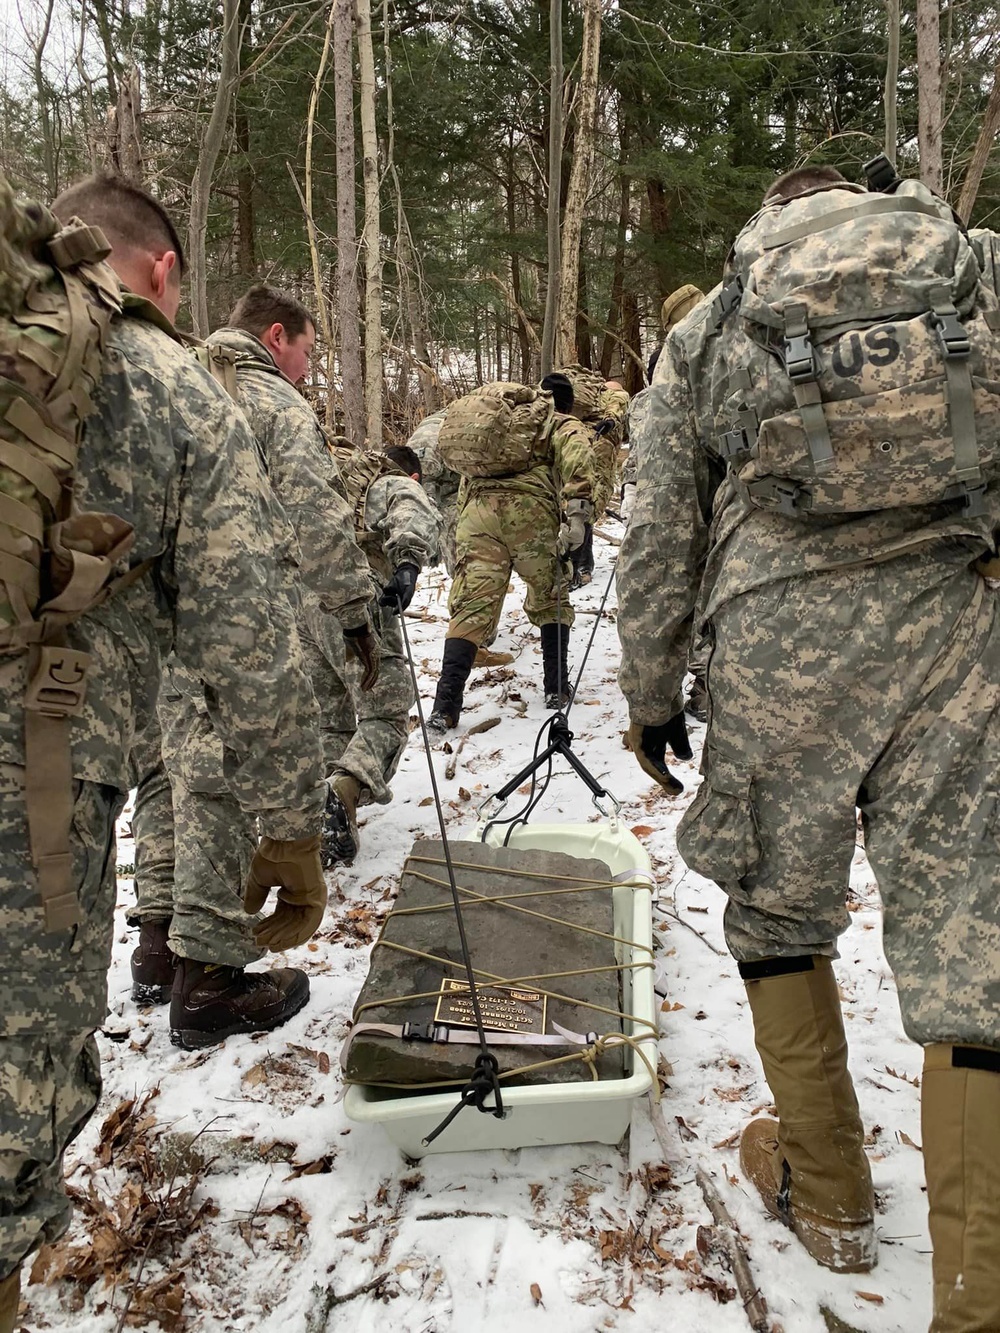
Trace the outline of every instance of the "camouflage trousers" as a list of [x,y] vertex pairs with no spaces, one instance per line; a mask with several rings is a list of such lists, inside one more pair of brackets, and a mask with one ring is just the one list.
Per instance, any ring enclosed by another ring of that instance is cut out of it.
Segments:
[[439,542],[440,555],[446,571],[449,576],[454,576],[456,565],[456,532],[458,517],[458,507],[456,502],[453,500],[437,507],[442,521]]
[[856,842],[856,805],[862,814],[866,850],[882,896],[885,953],[896,978],[905,1030],[914,1042],[1000,1045],[1000,624],[997,598],[967,565],[968,553],[959,542],[941,544],[876,565],[785,580],[733,600],[713,618],[714,649],[707,669],[711,716],[703,765],[705,782],[681,823],[677,846],[690,867],[719,884],[729,897],[725,920],[729,949],[739,961],[812,953],[836,956],[836,939],[847,926],[846,889]]
[[[242,889],[257,840],[255,822],[229,792],[223,773],[223,748],[203,700],[199,682],[178,667],[166,667],[163,673],[158,703],[162,751],[161,763],[139,783],[133,827],[136,838],[136,908],[129,918],[170,917],[169,946],[178,956],[240,968],[264,956],[251,935],[255,919],[242,910]],[[154,739],[148,732],[144,740],[148,763],[155,757]],[[158,772],[165,770],[170,779],[165,798]],[[148,877],[143,872],[148,866],[157,872]]]
[[372,690],[365,692],[360,689],[361,667],[353,658],[348,661],[346,671],[350,688],[349,707],[341,713],[341,733],[334,733],[332,717],[330,727],[332,774],[348,774],[356,778],[362,789],[360,803],[387,803],[393,799],[389,784],[397,769],[409,736],[409,713],[414,701],[410,670],[406,659],[398,616],[383,610],[380,616],[381,653],[379,678]]
[[303,591],[299,630],[306,672],[309,677],[320,708],[322,741],[326,773],[330,771],[347,744],[355,728],[355,709],[348,670],[348,661],[342,629],[336,618],[323,611],[315,594]]
[[62,1184],[62,1153],[88,1121],[100,1097],[99,1060],[92,1033],[105,1017],[115,898],[115,823],[124,799],[114,787],[88,782],[76,782],[71,841],[72,875],[84,920],[75,929],[47,933],[31,863],[24,807],[24,769],[0,764],[0,936],[4,944],[0,1022],[0,1279],[7,1277],[36,1246],[56,1240],[68,1223],[71,1209]]
[[170,918],[173,913],[175,846],[173,805],[170,783],[162,758],[160,726],[154,715],[152,722],[134,740],[129,762],[131,786],[137,791],[132,820],[134,846],[134,881],[137,902],[126,914],[130,925],[145,920]]
[[469,497],[460,511],[456,534],[457,566],[449,597],[450,621],[446,637],[468,639],[478,646],[491,642],[495,636],[512,570],[518,573],[527,587],[524,609],[530,621],[537,626],[553,622],[571,626],[575,615],[570,601],[568,571],[556,552],[559,524],[558,508],[554,500],[498,488]]

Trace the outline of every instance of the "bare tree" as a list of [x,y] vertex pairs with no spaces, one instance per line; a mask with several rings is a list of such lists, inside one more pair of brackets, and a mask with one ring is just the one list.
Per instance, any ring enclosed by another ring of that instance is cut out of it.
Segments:
[[118,83],[118,93],[116,106],[109,110],[107,121],[107,150],[109,163],[114,171],[129,180],[139,183],[143,180],[142,127],[141,120],[141,87],[139,70],[135,64],[129,64]]
[[894,165],[896,160],[898,130],[897,125],[897,88],[900,53],[900,0],[885,0],[887,21],[887,59],[884,86],[885,154]]
[[333,34],[335,12],[332,3],[328,12],[320,59],[310,94],[307,115],[305,155],[305,195],[303,201],[315,294],[315,308],[326,351],[326,370],[325,423],[331,430],[335,423],[334,373],[335,347],[334,329],[327,293],[327,285],[322,270],[313,205],[313,151],[317,110],[328,64]]
[[916,41],[918,72],[918,141],[921,181],[932,189],[941,192],[943,188],[942,114],[942,95],[940,33],[940,0],[916,0]]
[[205,338],[209,331],[205,245],[211,185],[226,129],[233,94],[239,80],[240,33],[239,28],[239,0],[223,0],[223,14],[221,40],[221,66],[213,107],[203,134],[192,184],[189,236],[189,254],[192,322],[196,336]]
[[1000,60],[998,60],[994,73],[994,80],[986,110],[965,176],[956,210],[965,223],[969,222],[981,182],[995,139],[1000,128]]
[[22,29],[30,45],[40,127],[42,136],[42,160],[45,177],[45,191],[51,199],[58,191],[56,176],[56,153],[50,102],[50,90],[44,69],[45,51],[51,32],[55,0],[44,0],[40,30],[33,34],[19,3],[18,13]]
[[553,365],[559,297],[560,271],[560,208],[562,145],[563,139],[562,110],[563,73],[561,0],[550,0],[549,19],[550,51],[550,94],[547,234],[547,290],[542,339],[541,372],[543,377],[551,372]]
[[583,219],[590,186],[595,141],[601,30],[601,0],[583,0],[583,40],[579,88],[577,98],[573,157],[562,224],[560,273],[555,358],[559,365],[577,361],[577,316],[580,281],[580,255]]
[[362,161],[365,204],[364,225],[365,277],[365,403],[368,445],[376,446],[381,442],[382,430],[383,367],[382,354],[382,275],[378,146],[375,107],[375,75],[371,20],[371,0],[357,0],[357,28],[360,74],[360,111],[362,138]]
[[352,443],[359,444],[365,436],[364,401],[360,344],[360,319],[357,274],[355,159],[355,130],[353,96],[353,0],[334,0],[333,49],[336,135],[338,278],[338,317],[345,432]]

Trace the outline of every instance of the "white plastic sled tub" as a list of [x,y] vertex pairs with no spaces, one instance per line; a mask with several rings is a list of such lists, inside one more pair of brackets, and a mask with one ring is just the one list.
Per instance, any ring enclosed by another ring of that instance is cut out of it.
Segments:
[[[655,884],[648,855],[634,835],[619,823],[606,821],[584,825],[542,824],[517,827],[506,845],[523,850],[534,848],[604,861],[613,877],[631,881],[613,891],[614,930],[632,945],[615,947],[626,954],[618,962],[638,964],[622,970],[623,1011],[640,1021],[624,1023],[624,1031],[645,1052],[645,1061],[628,1046],[625,1051],[627,1077],[620,1079],[503,1088],[504,1119],[466,1107],[430,1146],[422,1141],[456,1105],[460,1091],[406,1093],[358,1084],[348,1086],[343,1105],[349,1119],[362,1124],[379,1124],[404,1154],[415,1159],[427,1154],[591,1142],[618,1144],[628,1128],[634,1101],[650,1092],[657,1063],[657,1015],[653,985],[652,948],[652,903]],[[490,830],[486,842],[502,846],[504,828]],[[470,1070],[475,1049],[470,1048]]]

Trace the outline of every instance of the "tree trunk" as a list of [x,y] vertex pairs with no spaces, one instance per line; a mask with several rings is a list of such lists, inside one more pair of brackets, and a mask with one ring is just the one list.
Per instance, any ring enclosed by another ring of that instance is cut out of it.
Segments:
[[141,184],[143,179],[142,135],[141,128],[141,93],[140,74],[136,65],[130,64],[125,70],[118,84],[117,106],[108,113],[108,158],[113,171],[128,180]]
[[531,367],[531,351],[528,329],[522,308],[520,255],[516,243],[517,221],[515,189],[516,181],[513,125],[508,131],[507,158],[507,177],[505,182],[507,227],[511,250],[510,255],[511,289],[516,311],[517,325],[517,334],[520,356],[520,381],[525,383],[529,382]]
[[547,289],[542,341],[541,372],[543,378],[552,371],[554,358],[559,302],[560,268],[560,205],[563,128],[562,120],[563,69],[561,0],[550,0],[549,21],[550,53],[550,95],[547,230]]
[[956,210],[964,223],[968,224],[970,219],[984,172],[997,134],[1000,129],[1000,60],[994,70],[994,80],[985,114],[965,176]]
[[210,194],[213,176],[227,125],[232,96],[239,79],[239,0],[224,0],[221,39],[221,66],[213,107],[203,135],[192,185],[189,233],[190,301],[194,332],[197,337],[205,338],[210,330],[207,296],[206,254],[205,250]]
[[898,133],[897,124],[897,87],[900,53],[900,0],[885,0],[887,19],[887,61],[884,85],[885,155],[895,165]]
[[49,90],[43,67],[44,55],[51,29],[54,5],[54,0],[47,0],[41,31],[37,38],[31,38],[34,76],[42,141],[42,157],[45,176],[45,187],[48,198],[53,198],[58,192],[55,161],[56,156],[49,102]]
[[[234,122],[236,147],[238,155],[237,176],[237,213],[238,263],[241,279],[248,280],[255,277],[257,268],[256,249],[254,195],[255,175],[250,150],[249,116],[238,89]],[[253,52],[248,45],[251,19],[251,0],[240,0],[241,48],[241,68],[245,69],[251,64]]]
[[354,445],[359,445],[365,437],[364,395],[361,364],[360,320],[357,271],[358,255],[356,228],[355,141],[353,89],[353,0],[334,0],[333,52],[336,135],[338,282],[338,319],[340,335],[340,362],[346,435]]
[[632,396],[645,386],[641,358],[641,328],[637,293],[631,290],[625,290],[622,301],[622,342],[633,352],[633,356],[623,356],[623,386]]
[[583,220],[589,191],[596,131],[597,96],[601,30],[601,0],[583,0],[583,39],[580,80],[578,91],[573,157],[561,234],[561,255],[556,344],[556,360],[560,365],[577,361],[577,312],[579,304],[579,269]]
[[357,0],[359,65],[360,69],[360,99],[365,207],[364,225],[365,273],[365,402],[368,446],[379,447],[382,438],[383,392],[382,270],[380,228],[380,201],[375,96],[375,74],[371,22],[371,0]]
[[589,306],[587,291],[587,268],[582,256],[579,267],[578,285],[579,297],[575,320],[576,346],[576,360],[586,368],[592,368],[592,353],[590,324],[588,316]]
[[326,366],[325,425],[332,430],[335,425],[335,395],[334,391],[336,344],[331,308],[332,304],[327,295],[327,281],[323,274],[313,207],[313,168],[312,164],[316,117],[332,44],[335,12],[332,2],[328,11],[323,45],[308,104],[306,128],[304,198],[303,200],[319,328],[325,344]]
[[920,178],[925,185],[940,193],[943,186],[941,59],[940,50],[940,0],[916,0],[916,41],[918,72],[918,143],[920,163]]
[[[631,200],[631,178],[626,172],[631,137],[629,124],[623,115],[619,124],[619,214],[612,277],[610,306],[606,323],[609,330],[618,326],[621,316],[627,236],[630,220]],[[600,357],[600,370],[605,379],[610,378],[616,343],[610,333],[605,333],[602,341]]]

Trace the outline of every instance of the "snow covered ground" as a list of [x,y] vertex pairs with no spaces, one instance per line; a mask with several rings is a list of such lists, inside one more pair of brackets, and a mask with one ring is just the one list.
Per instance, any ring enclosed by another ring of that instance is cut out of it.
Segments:
[[[22,1311],[22,1328],[107,1333],[125,1328],[302,1333],[347,1329],[363,1333],[532,1333],[743,1331],[750,1328],[730,1274],[715,1254],[698,1252],[698,1229],[712,1222],[694,1174],[704,1166],[738,1223],[776,1333],[823,1333],[827,1329],[922,1333],[930,1316],[930,1263],[919,1139],[919,1052],[902,1034],[895,991],[882,951],[878,895],[860,849],[852,877],[852,923],[837,966],[878,1201],[880,1266],[865,1277],[835,1277],[814,1264],[788,1232],[767,1217],[738,1175],[737,1136],[753,1112],[770,1105],[737,972],[722,943],[722,893],[685,869],[676,854],[674,829],[698,782],[697,764],[673,764],[688,790],[671,800],[644,776],[621,744],[627,710],[614,682],[619,654],[612,589],[571,716],[578,754],[623,804],[622,816],[648,846],[661,886],[655,922],[660,951],[661,1055],[668,1081],[654,1122],[645,1103],[635,1107],[629,1139],[619,1148],[590,1145],[432,1156],[405,1162],[379,1130],[349,1123],[339,1100],[338,1054],[378,925],[414,837],[437,834],[424,754],[416,731],[401,764],[393,804],[364,811],[362,855],[332,882],[330,909],[319,937],[286,959],[311,975],[312,1001],[294,1020],[274,1033],[235,1038],[209,1052],[185,1053],[169,1045],[166,1009],[136,1010],[130,999],[129,955],[134,942],[122,915],[133,891],[126,819],[119,847],[121,912],[110,979],[110,1015],[100,1042],[106,1080],[103,1105],[67,1159],[78,1215],[68,1239],[38,1260]],[[441,752],[434,757],[450,830],[459,837],[473,832],[475,803],[527,762],[543,716],[538,636],[524,618],[516,579],[495,648],[515,653],[514,667],[472,673],[463,725],[502,714],[502,726],[470,737],[448,782]],[[425,579],[407,621],[428,712],[447,618],[445,579],[434,570]],[[575,822],[598,817],[578,777],[560,768],[536,817]],[[573,596],[579,613],[570,658],[579,665],[616,550],[598,537],[595,582]]]

